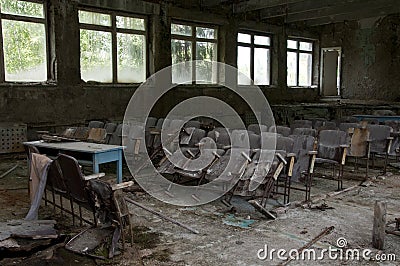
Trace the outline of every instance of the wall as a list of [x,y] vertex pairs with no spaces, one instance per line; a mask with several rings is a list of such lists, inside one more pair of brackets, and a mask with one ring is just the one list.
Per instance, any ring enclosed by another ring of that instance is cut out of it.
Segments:
[[343,52],[342,75],[342,94],[344,98],[367,100],[373,99],[377,100],[396,101],[400,101],[400,92],[399,88],[400,80],[400,14],[377,18],[367,19],[356,22],[352,22],[340,23],[326,26],[322,29],[321,40],[321,47],[330,47],[341,46]]

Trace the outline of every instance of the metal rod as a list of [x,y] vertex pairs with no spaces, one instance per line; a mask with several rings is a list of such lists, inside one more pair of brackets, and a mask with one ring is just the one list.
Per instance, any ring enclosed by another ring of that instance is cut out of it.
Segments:
[[125,200],[130,203],[139,207],[145,210],[162,218],[171,222],[188,230],[195,234],[199,234],[199,231],[196,230],[191,228],[190,227],[179,222],[160,213],[145,206],[127,197],[125,197]]

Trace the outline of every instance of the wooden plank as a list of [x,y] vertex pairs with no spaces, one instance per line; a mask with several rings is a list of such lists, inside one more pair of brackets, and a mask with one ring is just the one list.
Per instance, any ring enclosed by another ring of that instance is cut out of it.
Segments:
[[385,238],[386,220],[386,209],[387,205],[386,202],[375,201],[374,216],[374,222],[373,226],[372,243],[373,247],[377,249],[382,250],[384,249]]

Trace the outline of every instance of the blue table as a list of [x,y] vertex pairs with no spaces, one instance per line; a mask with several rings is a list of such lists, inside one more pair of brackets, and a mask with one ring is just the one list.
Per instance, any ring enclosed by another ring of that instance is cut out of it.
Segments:
[[383,122],[393,120],[400,121],[400,116],[390,116],[372,115],[354,115],[352,116],[356,118],[360,121],[362,121],[364,119],[376,119],[380,122]]
[[[90,155],[91,159],[91,163],[93,168],[93,173],[99,173],[99,165],[104,163],[113,162],[117,162],[117,168],[116,172],[117,178],[117,184],[122,182],[122,157],[123,146],[110,145],[93,143],[83,142],[54,142],[50,143],[42,141],[32,141],[30,142],[24,142],[24,145],[31,145],[37,147],[39,151],[44,149],[49,150],[53,150],[57,153],[69,154],[73,153]],[[81,161],[79,157],[76,160]]]

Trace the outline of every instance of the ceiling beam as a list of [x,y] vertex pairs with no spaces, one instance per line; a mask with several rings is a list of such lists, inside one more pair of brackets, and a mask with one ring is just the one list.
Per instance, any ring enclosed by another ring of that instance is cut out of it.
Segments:
[[[329,7],[341,5],[349,3],[349,0],[338,0],[334,1],[330,0],[305,0],[305,1],[293,3],[289,5],[285,6],[279,6],[267,8],[260,10],[260,19],[266,19],[275,17],[284,16],[291,14],[295,14]],[[353,0],[353,2],[362,2],[366,0]]]
[[234,12],[236,13],[240,13],[258,10],[266,8],[268,8],[280,6],[285,6],[288,4],[302,2],[305,0],[249,0],[242,2],[235,5]]
[[306,24],[308,26],[317,26],[346,21],[351,21],[363,19],[368,18],[383,16],[391,14],[400,13],[400,7],[398,4],[397,6],[383,7],[371,9],[361,9],[356,11],[340,14],[338,14],[326,17],[314,19],[307,21]]
[[322,8],[317,10],[311,10],[304,12],[295,14],[291,14],[287,16],[286,22],[289,23],[307,20],[317,19],[327,17],[343,14],[347,14],[359,11],[363,11],[374,10],[380,8],[394,7],[399,5],[398,0],[375,1],[377,0],[365,0],[360,2],[361,1],[348,2],[347,4],[343,4],[329,7]]

